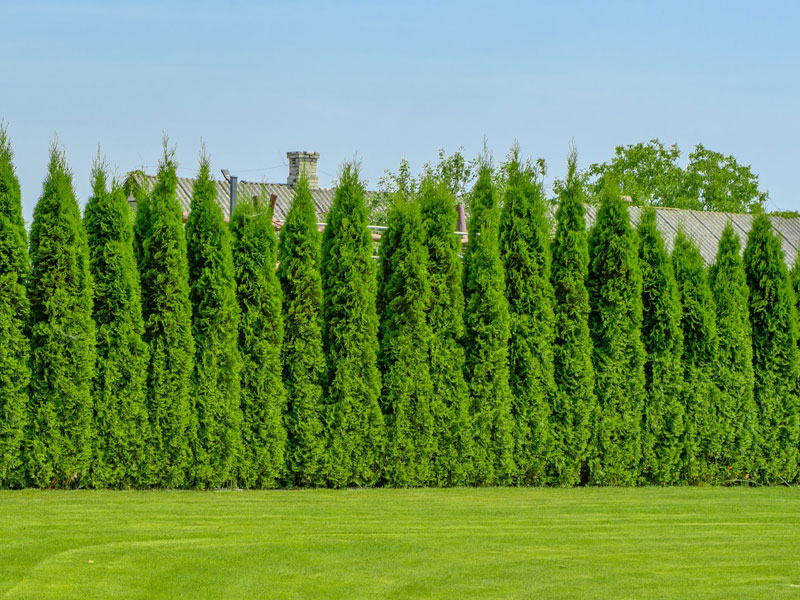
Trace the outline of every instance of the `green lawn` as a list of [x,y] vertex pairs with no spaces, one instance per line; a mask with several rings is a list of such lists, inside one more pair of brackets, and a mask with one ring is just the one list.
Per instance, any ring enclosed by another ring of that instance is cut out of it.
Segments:
[[800,489],[649,488],[641,489],[489,489],[230,492],[0,492],[0,598],[149,598],[458,598],[800,598]]

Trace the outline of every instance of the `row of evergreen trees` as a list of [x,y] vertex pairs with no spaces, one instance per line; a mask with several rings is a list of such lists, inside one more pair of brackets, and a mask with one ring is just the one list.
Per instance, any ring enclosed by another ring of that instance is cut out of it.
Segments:
[[0,452],[0,485],[8,487],[189,487],[539,485],[614,485],[753,482],[765,485],[798,481],[798,344],[796,295],[768,217],[756,215],[743,256],[732,226],[725,228],[715,265],[708,271],[691,239],[679,233],[670,257],[656,226],[656,213],[645,210],[635,231],[616,184],[605,182],[595,225],[587,235],[583,193],[573,154],[560,196],[553,239],[541,185],[532,166],[512,152],[501,199],[488,162],[482,166],[472,195],[468,242],[464,250],[455,231],[455,199],[445,184],[427,176],[414,196],[397,194],[375,262],[362,182],[354,165],[345,165],[321,237],[308,182],[302,179],[278,240],[267,202],[242,202],[225,225],[207,159],[202,156],[186,227],[176,196],[176,162],[166,145],[154,188],[134,190],[138,208],[133,219],[124,192],[98,160],[93,171],[93,193],[81,219],[64,153],[54,147],[28,243],[8,138],[0,131]]

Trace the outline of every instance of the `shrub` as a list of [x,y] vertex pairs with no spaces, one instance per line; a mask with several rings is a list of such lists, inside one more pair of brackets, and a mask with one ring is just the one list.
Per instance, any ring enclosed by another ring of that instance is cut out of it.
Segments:
[[758,414],[753,395],[753,364],[751,328],[748,311],[749,292],[743,263],[740,253],[740,243],[730,221],[726,226],[721,237],[715,264],[710,269],[710,282],[716,306],[716,320],[719,344],[717,365],[715,370],[716,380],[720,389],[719,418],[722,474],[727,478],[743,478],[752,472],[757,465],[755,458],[757,452]]
[[132,487],[147,484],[149,426],[146,399],[146,380],[149,357],[148,349],[142,338],[144,330],[141,307],[141,290],[133,249],[132,215],[123,190],[114,182],[109,192],[105,167],[98,162],[93,169],[93,193],[85,209],[84,220],[88,240],[90,268],[94,283],[93,315],[96,326],[97,352],[98,360],[93,389],[94,402],[95,458],[93,469],[93,483],[99,487]]
[[[325,370],[321,323],[322,293],[320,274],[320,239],[314,205],[307,179],[303,173],[295,188],[295,197],[282,229],[278,245],[279,266],[277,274],[282,288],[284,332],[283,345],[283,377],[289,403],[286,414],[286,426],[288,437],[286,452],[288,465],[294,484],[301,486],[318,486],[324,484],[326,471],[325,436],[323,425],[323,399],[322,394]],[[241,283],[245,283],[249,280],[244,276]]]
[[5,126],[0,122],[0,341],[0,447],[0,487],[21,487],[25,482],[23,455],[23,443],[27,421],[28,387],[30,377],[28,324],[29,310],[28,296],[25,288],[29,272],[26,232],[22,216],[20,187],[13,164],[13,154]]
[[683,309],[681,320],[684,339],[683,363],[684,367],[685,395],[684,399],[685,421],[683,469],[683,479],[690,483],[708,482],[715,478],[717,471],[715,462],[719,454],[719,430],[717,425],[718,391],[714,381],[714,370],[717,364],[718,345],[713,298],[703,260],[696,245],[680,230],[675,238],[672,260]]
[[221,209],[216,200],[216,185],[210,176],[210,164],[204,154],[200,160],[199,174],[194,182],[191,209],[186,226],[187,257],[192,311],[192,333],[195,344],[195,355],[192,390],[198,424],[195,451],[195,484],[209,489],[236,482],[237,465],[241,453],[240,362],[238,344],[239,314],[230,237]]
[[793,482],[797,476],[798,448],[797,380],[798,376],[797,323],[795,301],[780,242],[773,232],[769,217],[761,214],[755,216],[744,253],[744,265],[749,291],[749,313],[752,327],[754,381],[754,397],[759,410],[759,418],[762,465],[758,476],[763,483]]
[[553,289],[550,280],[551,259],[548,221],[541,187],[530,164],[523,165],[515,146],[507,166],[508,179],[500,222],[499,240],[505,271],[506,293],[510,312],[509,379],[513,399],[512,416],[514,423],[515,455],[517,463],[519,482],[527,484],[541,484],[546,482],[547,468],[551,452],[550,412],[556,391],[553,370],[554,315],[553,310]]
[[31,271],[29,293],[31,312],[31,376],[30,395],[32,426],[28,468],[31,482],[37,486],[69,487],[89,485],[92,453],[92,403],[91,388],[95,370],[95,329],[92,317],[92,287],[87,242],[73,188],[72,177],[64,156],[53,144],[51,148],[49,166],[41,197],[35,209],[31,235]]
[[177,177],[174,150],[168,149],[165,139],[163,157],[160,162],[155,186],[146,201],[137,203],[136,236],[140,248],[139,265],[142,293],[142,308],[145,327],[144,341],[149,345],[150,357],[147,385],[151,435],[150,451],[152,484],[165,487],[184,487],[192,483],[193,447],[196,434],[196,421],[190,394],[194,352],[194,341],[192,335],[186,245],[181,209],[176,196]]
[[388,216],[388,226],[381,238],[378,289],[378,310],[381,321],[380,364],[383,376],[383,390],[381,399],[387,427],[388,439],[385,477],[390,484],[400,486],[422,486],[430,481],[434,439],[431,406],[433,391],[429,368],[429,358],[431,331],[427,318],[431,297],[427,268],[427,253],[423,243],[423,234],[420,209],[418,203],[397,196]]
[[513,422],[511,416],[512,395],[509,385],[508,351],[509,329],[508,304],[506,300],[503,267],[500,255],[498,235],[499,215],[497,191],[493,182],[491,168],[485,164],[481,167],[472,195],[472,212],[468,228],[468,242],[464,254],[465,339],[466,377],[471,390],[473,423],[475,439],[473,449],[475,482],[482,485],[507,484],[515,480]]
[[642,422],[642,470],[645,481],[655,484],[665,485],[678,483],[681,475],[684,428],[683,387],[683,334],[681,326],[682,309],[672,264],[656,224],[656,211],[651,208],[642,211],[638,229],[639,241],[639,262],[642,274],[642,299],[643,317],[641,333],[646,355],[644,367],[646,396]]
[[570,486],[587,479],[586,464],[590,452],[589,435],[597,412],[592,361],[592,343],[588,327],[589,301],[585,283],[588,271],[588,249],[581,180],[577,170],[577,157],[574,152],[570,155],[566,181],[559,194],[559,204],[556,213],[556,230],[552,245],[552,262],[551,277],[554,293],[554,376],[557,392],[551,414],[551,429],[554,439],[552,464],[553,472],[552,479],[557,485]]
[[281,376],[282,371],[281,354],[284,332],[281,311],[281,295],[280,284],[275,273],[276,255],[276,243],[271,211],[262,198],[254,202],[237,202],[231,225],[234,241],[234,261],[237,297],[241,313],[238,341],[242,362],[241,397],[243,454],[241,473],[242,482],[249,487],[275,487],[285,474],[286,431],[283,421],[283,415],[286,408],[286,393]]
[[596,380],[595,387],[599,410],[599,419],[597,425],[598,454],[591,468],[591,478],[596,484],[635,485],[640,477],[641,455],[641,423],[645,402],[644,379],[645,352],[641,339],[642,311],[642,281],[638,263],[638,238],[630,223],[626,205],[615,182],[607,180],[602,189],[596,222],[589,236],[590,263],[587,284],[590,302],[590,329],[593,341],[593,361]]
[[461,341],[464,335],[464,300],[462,286],[462,265],[459,253],[461,246],[459,237],[454,234],[457,216],[453,194],[445,183],[428,177],[421,182],[419,194],[431,296],[428,319],[431,332],[429,369],[433,389],[431,407],[433,422],[434,453],[432,459],[432,482],[437,485],[464,485],[472,480],[472,430],[469,391],[464,375],[465,356]]
[[381,377],[377,365],[378,341],[378,321],[376,311],[376,268],[372,258],[373,242],[368,228],[364,189],[355,164],[346,164],[340,177],[323,236],[321,270],[323,297],[323,336],[328,368],[326,393],[329,413],[326,419],[328,427],[328,446],[329,482],[336,487],[352,485],[373,485],[381,477],[386,431],[378,400],[381,386]]

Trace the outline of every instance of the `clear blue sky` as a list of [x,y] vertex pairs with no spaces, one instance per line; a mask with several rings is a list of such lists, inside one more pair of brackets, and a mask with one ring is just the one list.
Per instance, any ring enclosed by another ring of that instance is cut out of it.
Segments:
[[654,138],[678,143],[686,156],[697,141],[752,166],[771,196],[771,209],[800,209],[796,177],[800,160],[800,2],[415,2],[200,2],[0,2],[0,117],[9,127],[22,186],[25,217],[30,217],[41,190],[50,139],[55,132],[66,150],[81,205],[88,197],[90,166],[98,145],[120,174],[143,165],[154,172],[164,131],[176,146],[182,177],[194,174],[202,137],[217,173],[224,167],[248,180],[286,181],[285,152],[299,149],[319,151],[321,184],[329,185],[342,161],[359,154],[365,176],[374,186],[385,168],[395,169],[403,156],[417,169],[443,146],[449,153],[464,145],[468,157],[478,153],[485,135],[496,158],[502,158],[516,138],[525,154],[547,159],[550,178],[562,175],[569,141],[575,139],[582,167],[611,157],[614,146]]

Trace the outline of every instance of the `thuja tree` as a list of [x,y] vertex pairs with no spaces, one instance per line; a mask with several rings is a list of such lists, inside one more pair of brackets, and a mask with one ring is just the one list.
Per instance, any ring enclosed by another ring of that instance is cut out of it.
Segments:
[[641,455],[641,420],[645,402],[644,379],[644,349],[641,339],[642,311],[642,282],[638,262],[638,237],[630,224],[627,207],[616,183],[608,179],[603,186],[595,225],[589,237],[590,264],[587,285],[590,302],[590,329],[593,341],[593,359],[599,415],[597,426],[597,456],[591,467],[591,480],[598,484],[635,485],[640,477]]
[[551,442],[550,427],[550,412],[556,389],[553,372],[553,343],[554,337],[553,290],[550,280],[551,259],[548,221],[541,187],[530,164],[522,164],[516,146],[507,165],[508,178],[500,224],[500,247],[505,269],[506,293],[510,312],[509,380],[513,397],[512,414],[514,425],[515,454],[519,480],[527,484],[540,484],[545,482]]
[[646,482],[662,485],[678,483],[681,475],[684,426],[684,412],[682,399],[683,369],[682,361],[683,345],[680,298],[670,257],[657,227],[656,212],[652,207],[642,211],[638,228],[639,242],[639,263],[642,275],[642,306],[643,316],[641,334],[646,354],[644,367],[647,396],[642,416],[642,474]]
[[718,345],[713,298],[704,263],[697,246],[680,230],[675,238],[672,260],[683,310],[681,322],[684,339],[683,359],[684,373],[684,403],[685,419],[683,467],[682,477],[688,484],[714,480],[717,472],[716,464],[719,457],[719,431],[717,413],[718,391],[714,381],[714,370],[718,362],[717,355]]
[[30,387],[31,441],[28,457],[30,482],[38,486],[85,486],[89,484],[92,453],[92,382],[95,371],[95,328],[92,316],[92,287],[87,240],[73,189],[72,176],[63,154],[53,144],[42,195],[35,209],[30,242],[31,271],[29,293],[31,312],[31,383]]
[[484,485],[507,484],[515,480],[513,422],[511,416],[512,396],[509,384],[508,349],[509,331],[509,314],[505,291],[504,274],[499,245],[499,221],[498,194],[492,179],[492,169],[486,164],[482,164],[472,195],[472,211],[468,228],[468,242],[464,253],[465,341],[465,370],[472,397],[474,476],[475,483]]
[[720,434],[722,476],[726,479],[741,479],[753,471],[756,464],[754,460],[757,451],[758,417],[753,395],[753,372],[751,328],[748,310],[749,293],[742,259],[740,255],[740,243],[730,221],[722,232],[715,264],[710,268],[710,282],[715,301],[718,338],[718,362],[715,373],[720,392],[718,411]]
[[174,150],[168,149],[166,141],[155,184],[147,201],[138,205],[136,230],[140,245],[139,268],[141,279],[143,316],[145,325],[144,341],[149,345],[150,357],[147,379],[148,407],[151,433],[150,456],[152,484],[168,487],[182,487],[192,483],[191,469],[193,462],[192,448],[195,431],[190,388],[194,356],[185,236],[181,209],[176,196],[177,177]]
[[283,378],[288,400],[285,422],[288,436],[286,450],[288,467],[294,484],[300,486],[318,486],[324,484],[326,475],[325,456],[325,432],[323,426],[323,401],[322,394],[325,371],[321,321],[322,293],[320,274],[320,238],[314,205],[306,175],[302,174],[295,188],[295,196],[280,235],[278,246],[279,267],[277,273],[282,290],[282,310],[284,326],[283,349]]
[[378,321],[376,311],[376,267],[372,258],[373,242],[367,223],[365,192],[355,164],[346,164],[343,168],[328,217],[322,244],[321,275],[323,294],[323,336],[327,362],[328,443],[329,483],[334,486],[372,485],[381,477],[386,431],[379,403],[381,379],[377,364],[378,344]]
[[779,240],[773,232],[769,218],[763,214],[755,216],[744,253],[744,265],[749,291],[749,312],[752,329],[754,379],[754,396],[759,411],[760,457],[763,462],[760,469],[760,478],[766,483],[791,482],[797,477],[798,449],[797,379],[798,375],[797,320],[794,297]]
[[431,330],[427,317],[431,296],[427,267],[427,252],[424,246],[420,209],[417,203],[399,195],[388,213],[388,226],[381,238],[378,289],[378,310],[380,318],[380,353],[379,362],[383,376],[383,388],[381,401],[387,424],[387,452],[385,478],[390,484],[400,486],[420,486],[429,482],[431,475],[431,458],[433,454],[433,420],[431,409],[433,390],[429,368],[429,354]]
[[197,419],[197,432],[195,452],[195,481],[198,486],[212,488],[235,482],[237,462],[240,453],[241,439],[240,429],[242,416],[239,404],[240,386],[240,363],[238,345],[239,308],[237,302],[232,251],[229,231],[224,222],[221,208],[217,202],[216,183],[211,179],[209,160],[202,154],[198,175],[194,182],[190,213],[186,225],[187,256],[192,314],[192,333],[195,343],[195,355],[192,390]]
[[94,402],[95,457],[93,467],[93,483],[99,487],[129,487],[147,484],[149,422],[146,403],[146,379],[149,356],[147,347],[142,338],[144,330],[141,308],[141,290],[133,249],[132,215],[123,190],[114,183],[109,192],[106,169],[99,161],[93,167],[92,195],[85,209],[84,222],[88,237],[90,268],[94,283],[94,316],[96,331],[98,361],[93,390]]
[[30,350],[27,327],[29,311],[28,298],[25,287],[29,271],[26,232],[22,216],[20,187],[13,164],[13,154],[5,126],[0,122],[0,341],[0,436],[0,487],[19,487],[25,482],[22,452],[22,443],[25,431],[28,396],[27,388],[30,377],[29,354]]
[[427,177],[420,183],[419,198],[427,257],[428,275],[431,292],[428,320],[431,332],[429,369],[433,389],[431,405],[433,424],[434,452],[431,463],[433,485],[464,485],[471,481],[472,425],[471,427],[469,390],[464,377],[464,351],[461,343],[464,333],[464,301],[462,285],[461,241],[455,232],[457,214],[453,194],[445,183]]
[[567,486],[574,485],[587,478],[585,467],[589,453],[590,426],[596,416],[596,399],[594,389],[594,372],[592,362],[592,344],[588,326],[589,307],[588,294],[585,283],[588,271],[588,249],[582,188],[577,168],[577,157],[574,150],[569,157],[567,178],[559,194],[559,204],[556,213],[556,230],[552,245],[552,260],[551,277],[554,293],[554,377],[557,389],[551,412],[551,430],[553,437],[552,480],[556,485]]
[[241,396],[243,453],[240,470],[242,483],[248,487],[268,488],[277,486],[284,474],[286,443],[286,430],[282,418],[286,407],[286,393],[282,380],[281,354],[284,332],[281,311],[281,288],[275,273],[276,255],[276,243],[271,210],[264,198],[255,200],[238,203],[232,219],[233,249],[237,296],[241,317],[239,326],[238,343],[242,361]]
[[[795,307],[798,315],[800,318],[800,252],[799,250],[790,271],[790,277],[795,298]],[[799,329],[798,338],[798,344],[800,348],[800,331]]]

